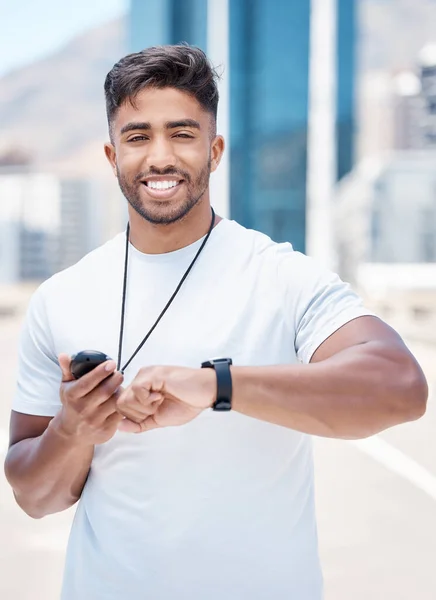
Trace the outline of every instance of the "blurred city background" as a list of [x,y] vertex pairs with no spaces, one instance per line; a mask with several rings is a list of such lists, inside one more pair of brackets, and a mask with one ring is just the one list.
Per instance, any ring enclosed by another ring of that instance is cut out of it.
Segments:
[[[0,407],[0,452],[6,452],[9,409],[14,387],[19,329],[30,295],[41,281],[69,265],[126,227],[126,205],[105,158],[102,145],[107,139],[103,84],[107,72],[122,55],[153,45],[185,41],[203,47],[221,73],[218,130],[227,138],[227,157],[212,178],[212,202],[217,212],[270,235],[275,241],[287,241],[339,272],[383,319],[398,329],[425,369],[433,398],[436,378],[436,0],[121,0],[75,0],[74,4],[49,0],[0,0],[0,371],[3,391]],[[326,600],[436,600],[436,411],[431,400],[425,418],[358,443],[315,439],[319,535],[326,585]],[[5,600],[54,600],[58,598],[64,552],[73,510],[36,522],[21,514],[2,475],[0,481],[0,597]]]

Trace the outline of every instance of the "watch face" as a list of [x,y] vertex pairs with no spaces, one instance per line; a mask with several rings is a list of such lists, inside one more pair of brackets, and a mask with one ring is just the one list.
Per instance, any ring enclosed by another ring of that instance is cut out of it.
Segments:
[[232,358],[227,358],[217,357],[218,358],[213,358],[201,363],[201,367],[204,368],[213,368],[215,364],[220,363],[224,363],[230,365],[234,364],[232,363]]
[[209,360],[211,361],[209,362],[216,363],[216,362],[232,364],[232,359],[230,358],[217,357]]

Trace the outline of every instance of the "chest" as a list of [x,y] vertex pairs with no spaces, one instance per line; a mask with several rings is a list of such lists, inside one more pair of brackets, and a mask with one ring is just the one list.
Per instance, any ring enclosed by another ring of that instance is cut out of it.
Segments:
[[[145,344],[126,371],[127,381],[133,377],[141,366],[155,364],[175,364],[195,367],[208,358],[219,356],[231,356],[235,364],[245,365],[295,363],[294,338],[285,318],[283,303],[272,283],[272,278],[255,265],[226,268],[216,264],[212,270],[204,267],[190,274]],[[114,273],[112,277],[102,277],[80,294],[65,299],[69,317],[56,323],[52,329],[57,332],[55,341],[56,351],[72,353],[85,349],[100,350],[117,360],[121,317],[122,295],[122,273]],[[183,265],[178,269],[146,268],[134,264],[129,273],[125,309],[122,362],[126,363],[158,318],[172,295],[184,272]]]

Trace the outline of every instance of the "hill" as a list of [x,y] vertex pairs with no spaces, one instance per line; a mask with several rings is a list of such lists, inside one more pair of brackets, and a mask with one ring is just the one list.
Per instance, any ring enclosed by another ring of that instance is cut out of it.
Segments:
[[[56,169],[67,167],[79,172],[108,171],[102,150],[102,143],[107,137],[103,88],[104,78],[115,62],[128,51],[126,40],[126,21],[122,19],[104,25],[79,37],[51,56],[16,71],[0,79],[0,150],[11,149],[30,154],[35,163]],[[390,72],[406,67],[413,67],[419,50],[429,41],[436,40],[436,0],[361,0],[359,11],[360,22],[359,43],[359,68],[361,76],[373,70]]]
[[0,148],[18,148],[31,155],[35,163],[42,165],[60,165],[73,160],[86,163],[89,156],[94,154],[97,145],[101,154],[101,141],[107,138],[103,85],[105,76],[114,64],[126,51],[124,19],[106,24],[75,39],[54,55],[8,74],[0,80]]

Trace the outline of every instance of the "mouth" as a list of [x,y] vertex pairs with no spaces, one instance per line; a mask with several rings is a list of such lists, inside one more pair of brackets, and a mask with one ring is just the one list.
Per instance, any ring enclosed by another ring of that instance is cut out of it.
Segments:
[[148,195],[155,199],[165,199],[170,198],[175,195],[183,184],[185,180],[181,179],[168,178],[160,177],[161,178],[151,177],[141,182]]

